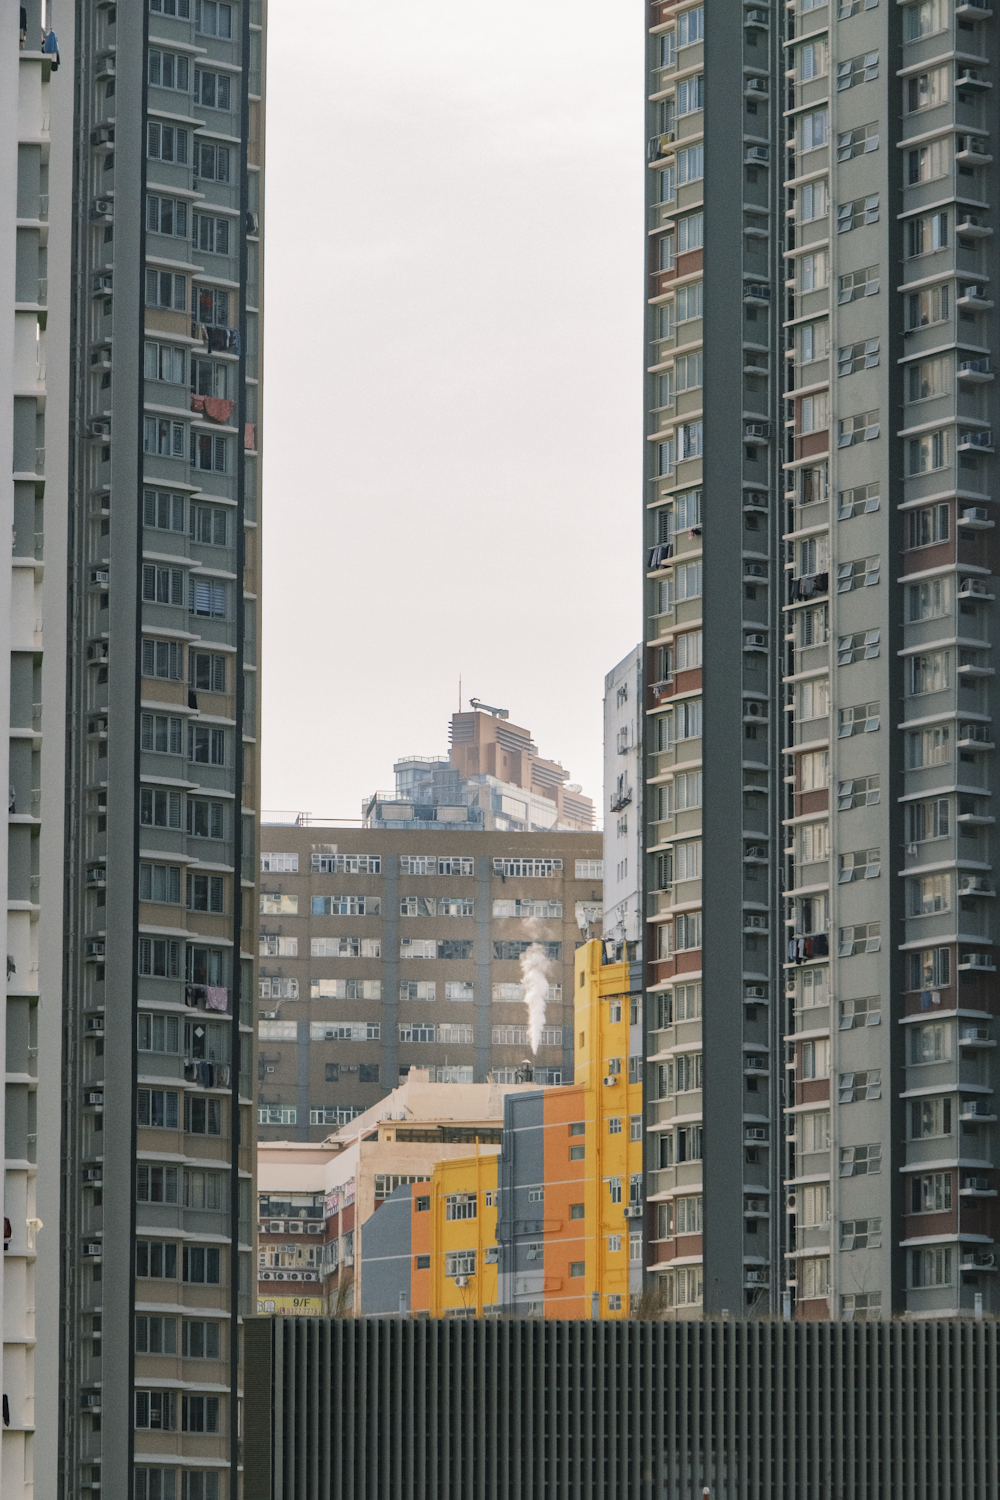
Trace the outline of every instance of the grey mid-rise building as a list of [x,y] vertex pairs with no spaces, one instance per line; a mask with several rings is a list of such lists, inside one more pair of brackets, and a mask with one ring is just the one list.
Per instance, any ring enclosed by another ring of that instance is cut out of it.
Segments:
[[980,5],[931,0],[893,5],[798,3],[781,8],[654,3],[647,8],[648,183],[646,586],[646,827],[651,1015],[651,1265],[671,1306],[856,1318],[1000,1311],[996,1269],[996,883],[992,865],[995,398],[995,142],[993,13]]
[[260,0],[155,0],[128,6],[83,0],[55,38],[52,6],[30,0],[21,8],[6,6],[0,109],[7,131],[0,159],[5,239],[0,407],[10,473],[2,500],[13,531],[11,594],[2,616],[2,673],[10,700],[5,1117],[3,1494],[107,1493],[145,1500],[236,1500],[242,1489],[240,1321],[253,1304],[253,1007],[257,904],[259,503],[264,10]]
[[[258,1126],[262,1139],[321,1140],[387,1095],[411,1068],[428,1069],[432,1083],[568,1082],[573,1078],[573,955],[601,911],[602,835],[589,832],[516,833],[480,830],[468,823],[403,828],[326,826],[302,820],[294,825],[263,822],[260,833]],[[525,984],[535,986],[539,1005],[537,1051],[532,1049]]]

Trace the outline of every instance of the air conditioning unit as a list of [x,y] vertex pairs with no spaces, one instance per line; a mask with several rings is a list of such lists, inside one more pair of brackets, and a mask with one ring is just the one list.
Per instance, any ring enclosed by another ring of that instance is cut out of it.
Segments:
[[745,646],[750,647],[762,648],[766,647],[767,639],[765,633],[755,632],[745,634]]
[[762,984],[753,984],[749,985],[745,985],[745,998],[756,999],[761,999],[766,998],[766,986]]
[[82,1173],[82,1180],[86,1183],[99,1183],[103,1181],[103,1169],[100,1167],[85,1167]]
[[109,198],[96,198],[93,203],[93,207],[92,212],[94,217],[113,217],[113,200]]
[[744,575],[748,577],[765,577],[765,565],[758,563],[746,563],[744,567]]
[[767,1059],[759,1056],[747,1056],[745,1059],[745,1068],[749,1070],[766,1070],[767,1066]]
[[86,957],[100,957],[105,955],[105,942],[102,940],[89,940],[86,945]]
[[306,1232],[312,1234],[322,1234],[324,1227],[322,1223],[306,1224]]
[[81,1396],[81,1408],[94,1412],[99,1412],[101,1409],[101,1396],[100,1392],[84,1392]]
[[103,1015],[88,1017],[86,1021],[86,1031],[90,1034],[104,1034],[104,1019]]
[[769,147],[760,145],[756,145],[748,148],[746,158],[747,161],[753,163],[761,162],[765,163],[769,161]]
[[116,77],[116,72],[115,59],[111,56],[107,56],[101,60],[98,66],[97,77],[103,78]]
[[981,893],[990,891],[989,883],[987,877],[976,875],[961,875],[959,881],[959,889],[961,893],[977,892]]
[[976,578],[963,578],[960,582],[960,594],[964,595],[968,594],[982,596],[988,596],[988,586],[984,580]]
[[744,705],[747,716],[757,718],[767,718],[767,706],[765,702],[758,700],[747,700]]
[[761,1198],[749,1198],[745,1200],[745,1211],[749,1213],[763,1214],[767,1212],[768,1206],[767,1199]]
[[109,421],[101,420],[96,420],[88,423],[87,431],[89,436],[96,438],[100,438],[109,437],[111,433],[111,425]]
[[454,1278],[456,1287],[466,1287],[469,1282],[469,1277],[466,1275],[458,1275]]
[[624,1210],[624,1217],[627,1219],[637,1219],[642,1217],[643,1213],[643,1204],[628,1204]]
[[790,1192],[786,1196],[785,1201],[786,1211],[795,1211],[797,1200],[795,1192]]
[[968,1042],[984,1042],[989,1040],[989,1035],[988,1028],[982,1027],[971,1027],[964,1029],[962,1035],[964,1040]]
[[112,287],[112,279],[111,275],[96,275],[93,279],[93,292],[111,291]]
[[977,1192],[984,1192],[988,1191],[988,1178],[979,1176],[965,1178],[965,1189]]
[[744,913],[744,928],[766,931],[768,924],[768,918],[760,914],[752,914]]
[[90,132],[90,143],[95,146],[109,143],[114,141],[114,127],[105,125],[100,125]]
[[90,573],[90,586],[107,586],[109,583],[109,570],[101,569],[93,569]]
[[616,1086],[618,1079],[618,1075],[609,1075],[603,1078],[604,1086]]
[[745,854],[745,858],[766,859],[767,855],[767,851],[766,846],[756,844],[746,845]]
[[744,424],[744,433],[746,437],[765,440],[770,437],[770,424],[766,422],[748,422]]
[[83,1255],[88,1256],[101,1256],[103,1247],[101,1242],[92,1241],[83,1243],[82,1250]]
[[247,235],[254,236],[259,233],[259,218],[256,212],[247,212],[245,218],[245,231]]
[[90,1106],[98,1106],[103,1107],[104,1098],[103,1097],[103,1092],[91,1092],[87,1094],[85,1102]]
[[762,78],[749,78],[746,83],[746,91],[751,92],[764,94],[768,94],[768,83],[766,79]]
[[766,1127],[747,1127],[746,1132],[746,1139],[749,1141],[759,1142],[767,1140],[767,1132]]
[[968,953],[962,955],[961,960],[962,964],[974,969],[976,968],[993,971],[994,967],[990,953]]
[[983,507],[969,507],[962,512],[961,520],[966,523],[985,522],[989,519],[987,510]]
[[964,1118],[973,1118],[981,1116],[990,1116],[993,1111],[993,1107],[989,1101],[984,1099],[967,1100],[960,1101],[960,1116]]

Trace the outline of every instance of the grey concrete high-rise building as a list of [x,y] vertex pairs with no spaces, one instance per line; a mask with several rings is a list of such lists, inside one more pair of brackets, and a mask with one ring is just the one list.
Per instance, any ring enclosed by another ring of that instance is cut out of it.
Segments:
[[799,1317],[926,1316],[1000,1310],[996,1269],[996,884],[992,866],[995,397],[995,139],[992,10],[953,0],[708,8],[659,1],[647,6],[648,188],[646,582],[646,856],[650,1022],[650,1266],[673,1310],[792,1312]]
[[35,0],[3,11],[4,231],[3,448],[12,476],[2,500],[13,528],[12,579],[0,660],[10,699],[5,1117],[3,1494],[122,1494],[148,1500],[235,1500],[241,1490],[241,1317],[252,1309],[254,988],[258,785],[258,638],[264,10],[260,0],[153,0],[129,7],[86,0],[64,16]]

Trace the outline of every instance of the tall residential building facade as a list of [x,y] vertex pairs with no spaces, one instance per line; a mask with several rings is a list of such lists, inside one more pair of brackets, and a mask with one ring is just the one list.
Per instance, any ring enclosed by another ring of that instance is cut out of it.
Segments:
[[259,803],[257,658],[259,574],[264,8],[257,0],[153,0],[123,7],[88,1],[77,8],[76,53],[66,85],[76,90],[70,388],[68,659],[65,815],[65,956],[60,1495],[93,1490],[157,1500],[235,1500],[241,1491],[241,1320],[253,1307],[253,1001],[256,914],[254,825]]
[[749,7],[718,17],[699,6],[653,4],[649,11],[650,209],[647,550],[647,876],[651,883],[651,1059],[659,1071],[649,1133],[663,1139],[651,1195],[663,1203],[656,1263],[688,1261],[686,1303],[824,1318],[996,1312],[995,885],[991,864],[994,370],[991,361],[995,165],[991,155],[992,13],[978,5],[923,0],[910,5]]
[[[598,832],[515,833],[478,830],[468,822],[396,827],[380,821],[370,828],[325,826],[301,821],[297,825],[262,823],[260,837],[258,1125],[262,1139],[321,1140],[390,1093],[412,1065],[441,1083],[516,1082],[530,1075],[536,1083],[570,1082],[573,1075],[572,996],[574,953],[601,912],[602,840]],[[537,1052],[532,1049],[526,986],[537,996]]]
[[0,1492],[15,1497],[55,1493],[61,1383],[58,1287],[60,1274],[63,828],[66,590],[62,564],[67,546],[68,383],[73,123],[73,37],[63,34],[61,57],[43,23],[43,6],[32,0],[23,7],[5,6],[0,51],[0,233],[0,308],[0,461],[4,534],[11,537],[8,584],[0,617],[0,698],[9,704],[8,814],[3,833],[7,888],[7,972],[1,1040],[4,1051],[4,1226],[0,1300],[3,1318],[3,1425],[0,1429]]

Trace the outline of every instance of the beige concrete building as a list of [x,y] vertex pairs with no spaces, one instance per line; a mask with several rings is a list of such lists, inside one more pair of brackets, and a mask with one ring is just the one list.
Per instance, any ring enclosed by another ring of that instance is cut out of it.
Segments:
[[[572,987],[574,951],[601,905],[602,841],[600,833],[565,832],[517,834],[432,825],[418,830],[262,824],[261,835],[258,1121],[262,1137],[319,1140],[383,1098],[412,1067],[427,1068],[436,1083],[518,1082],[527,1062],[536,1083],[569,1082],[572,1077]],[[527,965],[545,1008],[536,1054],[530,1046],[524,990]]]

